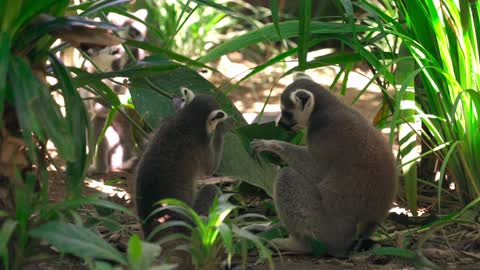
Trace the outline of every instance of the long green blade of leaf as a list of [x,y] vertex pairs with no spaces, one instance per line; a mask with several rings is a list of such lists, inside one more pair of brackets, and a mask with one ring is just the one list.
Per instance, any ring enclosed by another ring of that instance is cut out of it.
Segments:
[[[264,26],[264,27],[234,38],[216,47],[206,55],[197,60],[200,62],[207,63],[220,57],[221,56],[233,51],[253,45],[265,41],[274,42],[279,40],[279,37],[275,30],[275,26],[272,24]],[[338,35],[352,32],[352,27],[341,23],[330,23],[313,21],[310,25],[310,34],[321,34]],[[299,35],[299,21],[288,21],[279,23],[280,32],[283,39],[294,37]],[[375,29],[371,27],[362,25],[357,25],[355,29],[358,32],[362,32]]]
[[2,225],[1,229],[0,230],[0,256],[3,260],[3,269],[8,269],[9,263],[8,243],[9,243],[17,225],[17,222],[13,220],[9,219],[7,219]]
[[[76,159],[73,161],[71,160],[67,162],[66,179],[67,193],[74,196],[80,196],[84,176],[88,165],[92,159],[93,151],[89,151],[87,155],[87,149],[94,149],[93,135],[88,120],[89,118],[83,102],[74,85],[65,67],[55,55],[51,54],[50,58],[54,71],[61,86],[66,108],[66,120],[68,124],[69,130],[67,134],[71,136],[70,140],[75,140],[74,151]],[[65,146],[56,146],[60,148]]]
[[278,0],[270,0],[270,8],[272,15],[273,22],[276,32],[277,33],[280,40],[282,39],[282,38],[279,25],[280,20],[279,19],[279,11]]
[[245,76],[237,82],[224,91],[225,95],[227,95],[241,83],[254,75],[267,68],[278,62],[279,62],[290,56],[294,54],[298,51],[297,48],[295,48],[282,53],[270,59],[266,62],[256,67],[250,72]]
[[198,3],[198,4],[211,7],[219,11],[223,12],[232,16],[235,17],[244,19],[248,21],[251,21],[251,19],[242,14],[235,11],[222,5],[210,0],[191,0],[194,2]]
[[173,60],[174,60],[193,66],[206,68],[216,72],[220,72],[215,69],[208,66],[203,63],[193,60],[189,58],[176,53],[170,50],[155,46],[150,43],[133,40],[128,40],[124,43],[127,45],[143,49],[147,51],[166,56]]
[[83,257],[100,259],[111,260],[126,266],[127,262],[123,255],[112,246],[108,244],[105,240],[95,233],[83,227],[76,225],[52,221],[30,231],[31,237],[39,238],[48,242],[58,248],[60,251],[72,254],[79,257]]
[[299,69],[303,71],[305,68],[307,60],[307,56],[308,50],[307,43],[310,37],[311,12],[311,0],[300,0],[300,10],[299,33],[298,56],[299,65]]

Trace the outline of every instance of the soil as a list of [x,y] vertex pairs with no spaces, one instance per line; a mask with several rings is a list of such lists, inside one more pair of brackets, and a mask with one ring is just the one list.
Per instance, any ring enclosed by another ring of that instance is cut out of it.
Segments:
[[[480,269],[480,224],[460,226],[459,225],[449,226],[432,234],[424,244],[423,255],[443,269]],[[271,91],[271,97],[265,109],[267,120],[275,119],[279,112],[279,97],[282,90],[291,80],[291,76],[280,78],[285,67],[274,67],[264,72],[251,78],[228,95],[240,111],[253,119],[261,110],[264,103]],[[292,269],[302,270],[313,269],[333,270],[342,269],[415,269],[411,262],[396,258],[386,256],[370,255],[356,255],[344,260],[329,258],[318,258],[302,255],[284,255],[281,259],[276,255],[275,260],[275,269],[283,270]],[[114,185],[126,192],[117,192],[108,199],[134,209],[128,194],[131,190],[133,175],[127,172],[114,172],[107,174],[94,176],[86,184],[96,188],[86,187],[84,193],[89,194],[97,192],[105,181],[122,179],[121,183]],[[379,88],[372,84],[368,89],[353,106],[369,119],[373,119],[382,102],[382,96]],[[366,77],[371,76],[364,68],[360,67],[350,74],[347,90],[344,96],[339,94],[339,87],[334,87],[333,91],[345,102],[350,104],[368,81]],[[102,235],[121,250],[125,251],[129,236],[133,233],[140,234],[139,227],[135,220],[124,216],[118,219],[124,221],[122,232],[111,233],[104,231]],[[41,269],[67,269],[78,270],[89,269],[83,261],[69,256],[58,257],[61,258],[25,268],[30,270]],[[222,58],[216,67],[225,74],[232,73],[231,67],[235,66],[235,75],[254,65],[237,54],[233,54]],[[49,182],[50,198],[52,202],[64,200],[64,186],[62,177],[60,173],[51,171]],[[316,81],[326,86],[330,85],[338,72],[338,68],[324,68],[307,73],[314,77]],[[390,233],[404,231],[409,228],[387,221],[385,226]],[[381,242],[392,245],[401,246],[407,241],[400,233],[388,241]],[[268,269],[266,264],[255,265],[256,258],[252,258],[250,268],[255,270]],[[207,75],[211,81],[220,87],[226,79]],[[417,240],[426,233],[416,235],[412,240]],[[108,186],[103,191],[113,191]],[[337,85],[342,84],[340,79]]]
[[[423,255],[442,269],[480,269],[480,238],[479,225],[471,227],[457,226],[447,227],[442,231],[429,237],[424,246]],[[397,257],[373,255],[363,255],[359,254],[346,259],[324,258],[319,258],[303,255],[284,255],[280,258],[274,254],[275,270],[288,270],[292,269],[305,270],[370,269],[374,270],[393,269],[415,269],[411,262]],[[134,233],[141,235],[138,223],[132,218],[118,215],[117,219],[122,220],[123,231],[112,233],[106,230],[99,229],[103,237],[120,250],[125,251],[130,235]],[[50,270],[62,269],[83,270],[88,268],[83,261],[71,256],[66,255],[51,261],[45,262],[27,267],[28,270],[46,269]],[[99,183],[111,180],[127,179],[129,180],[116,185],[117,191],[130,190],[133,174],[126,172],[114,172],[107,174],[93,176]],[[64,188],[63,181],[59,178],[59,174],[51,174],[49,185],[52,202],[63,200]],[[121,204],[134,210],[131,200],[123,192],[109,193],[109,200]],[[267,263],[256,264],[257,257],[252,253],[249,262],[250,270],[269,270]],[[384,225],[389,232],[404,231],[406,227],[387,221]],[[258,198],[250,197],[247,201],[253,212],[258,212]],[[98,193],[99,189],[98,184],[97,188],[85,187],[85,194]],[[404,239],[398,235],[395,239],[395,243],[400,246]],[[208,179],[209,183],[219,182],[218,178]],[[420,234],[413,239],[417,240],[424,235]],[[111,191],[108,185],[103,191]],[[94,183],[90,179],[90,185]],[[389,245],[388,241],[383,243]],[[446,237],[448,235],[454,237]]]

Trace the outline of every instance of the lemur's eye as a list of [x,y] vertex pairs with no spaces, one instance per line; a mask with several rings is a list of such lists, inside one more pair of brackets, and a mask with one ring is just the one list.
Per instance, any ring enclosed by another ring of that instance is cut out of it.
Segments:
[[292,118],[293,116],[293,114],[291,112],[287,111],[282,111],[282,117],[287,118]]

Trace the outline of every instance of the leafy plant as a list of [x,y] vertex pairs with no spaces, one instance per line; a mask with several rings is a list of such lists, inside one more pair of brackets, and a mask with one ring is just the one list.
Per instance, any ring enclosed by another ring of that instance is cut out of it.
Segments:
[[215,199],[209,210],[208,217],[199,216],[193,209],[183,202],[175,199],[166,199],[159,201],[158,205],[165,205],[153,211],[150,216],[160,213],[165,210],[168,210],[176,212],[187,218],[188,222],[176,220],[166,222],[158,226],[151,234],[151,236],[169,228],[181,227],[189,230],[189,236],[181,233],[172,234],[160,239],[158,243],[162,244],[181,239],[186,239],[187,243],[181,246],[176,249],[184,250],[192,256],[192,261],[196,268],[208,270],[219,269],[226,257],[229,268],[231,265],[232,259],[237,252],[241,251],[242,261],[245,265],[247,253],[244,249],[236,248],[236,244],[245,245],[245,240],[253,242],[261,257],[268,261],[270,269],[274,269],[270,251],[265,246],[262,242],[262,239],[246,230],[238,227],[227,220],[232,211],[238,207],[227,201],[233,194],[225,194]]
[[145,1],[146,7],[149,11],[148,22],[155,27],[158,31],[152,32],[149,36],[158,44],[167,49],[192,58],[197,56],[204,52],[219,42],[222,36],[223,29],[230,28],[230,35],[233,29],[233,26],[238,19],[227,14],[231,14],[239,17],[243,16],[226,7],[227,4],[234,4],[238,1],[228,1],[220,5],[215,3],[215,1],[191,1],[149,0]]
[[109,262],[113,262],[117,265],[125,266],[132,270],[154,269],[159,270],[175,269],[173,265],[169,265],[153,266],[155,259],[159,257],[161,252],[160,246],[141,241],[137,235],[132,235],[129,240],[127,254],[123,254],[113,247],[96,233],[80,225],[69,224],[55,221],[52,221],[32,230],[30,234],[34,237],[44,240],[53,245],[62,252],[69,253],[85,259],[88,263],[91,269],[123,269],[111,265]]
[[[421,119],[427,129],[423,136],[431,146],[448,145],[437,152],[437,157],[442,163],[440,174],[438,193],[438,206],[440,211],[442,184],[446,175],[453,182],[461,201],[468,202],[480,196],[480,168],[476,159],[480,154],[480,136],[478,131],[479,123],[480,95],[479,91],[480,75],[479,45],[480,40],[479,29],[480,15],[479,11],[480,5],[477,1],[445,1],[396,1],[408,25],[406,31],[400,31],[397,25],[392,25],[394,33],[402,36],[402,40],[415,60],[418,67],[413,74],[419,74],[422,82],[415,85],[416,99],[421,109],[417,114],[435,115],[432,119]],[[424,24],[422,28],[418,26]]]
[[[3,181],[1,188],[7,191],[8,196],[2,198],[1,205],[7,205],[6,213],[0,220],[5,222],[2,228],[2,242],[1,253],[5,269],[20,269],[34,254],[37,243],[31,241],[28,233],[31,228],[49,219],[58,218],[60,204],[53,207],[48,200],[48,177],[46,155],[46,144],[49,139],[55,144],[60,158],[66,162],[66,197],[74,201],[80,197],[85,169],[89,162],[91,154],[87,151],[87,147],[92,149],[87,113],[66,69],[56,56],[49,51],[56,37],[62,37],[71,42],[85,42],[89,40],[81,35],[66,35],[65,29],[73,29],[94,32],[103,41],[90,41],[95,44],[110,45],[120,42],[109,34],[113,26],[106,24],[90,22],[81,18],[56,17],[64,14],[69,1],[46,1],[24,1],[20,2],[2,1],[0,7],[0,113],[0,151],[2,158],[0,162],[0,177]],[[65,104],[65,114],[54,99],[45,82],[47,73],[58,80],[61,90],[57,94],[62,97]],[[44,64],[49,59],[52,68],[47,71]],[[70,206],[79,207],[73,201]],[[67,212],[73,208],[66,207]]]
[[[458,200],[466,203],[480,196],[479,187],[479,168],[475,158],[479,155],[478,110],[480,105],[479,84],[479,37],[478,26],[479,22],[478,1],[468,3],[464,1],[403,1],[399,0],[394,2],[398,9],[398,13],[382,9],[365,1],[359,1],[355,3],[371,15],[373,23],[378,25],[380,31],[375,40],[383,40],[387,50],[381,54],[364,51],[363,56],[375,70],[377,74],[371,82],[376,82],[378,76],[384,77],[385,81],[381,86],[386,87],[387,83],[396,87],[395,97],[386,97],[392,114],[390,123],[391,131],[390,139],[393,140],[395,127],[399,126],[400,136],[400,154],[406,181],[406,194],[410,209],[416,214],[417,202],[417,182],[416,161],[432,154],[442,164],[433,174],[438,173],[438,209],[441,210],[441,204],[443,185],[446,179],[455,184]],[[422,140],[422,144],[425,148],[422,155],[418,154],[415,149],[417,138]],[[400,54],[396,53],[393,41],[401,41]],[[376,65],[383,60],[387,68]],[[351,5],[350,1],[345,1],[345,6]],[[390,70],[394,65],[398,66],[394,71]],[[391,61],[384,56],[390,55]],[[422,127],[418,127],[418,122],[422,123]],[[370,46],[379,47],[369,43]]]

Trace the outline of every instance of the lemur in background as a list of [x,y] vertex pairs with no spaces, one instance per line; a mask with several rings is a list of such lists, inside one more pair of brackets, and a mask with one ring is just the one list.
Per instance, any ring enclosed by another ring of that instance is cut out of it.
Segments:
[[[118,137],[118,143],[111,142],[111,138],[106,136],[99,144],[96,153],[95,158],[89,170],[89,173],[104,173],[115,170],[133,170],[138,160],[130,121],[123,115],[118,112],[111,124],[110,128]],[[92,65],[87,65],[88,71],[94,71],[97,67],[102,72],[118,71],[122,69],[131,61],[122,45],[103,47],[82,45],[81,49],[91,58],[96,67]],[[121,38],[143,41],[146,37],[146,26],[141,23],[117,14],[111,13],[108,16],[109,21],[116,25],[120,26],[125,30],[118,33]],[[109,112],[109,105],[93,101],[87,103],[88,108],[91,113],[94,138],[97,139],[101,133]],[[108,80],[103,80],[120,98],[125,103],[130,97],[128,89],[124,84],[115,84]],[[144,58],[145,54],[143,50],[136,48],[130,48],[136,60],[140,60]],[[112,161],[113,154],[119,149],[123,152],[120,164],[113,164]],[[146,19],[147,11],[142,9],[132,14],[142,19]],[[89,92],[83,91],[82,96],[86,98],[91,98],[95,95]],[[116,78],[116,82],[122,82],[123,79]],[[135,113],[130,111],[126,113]]]

